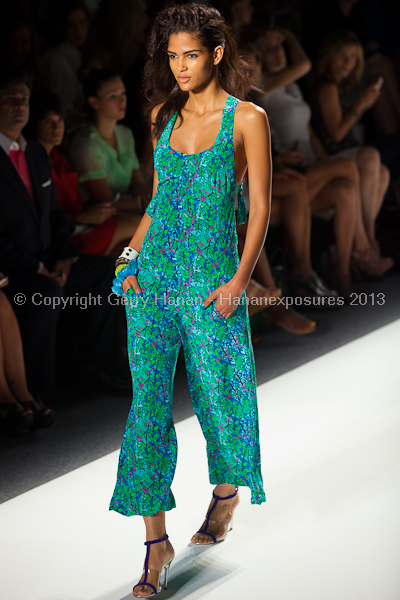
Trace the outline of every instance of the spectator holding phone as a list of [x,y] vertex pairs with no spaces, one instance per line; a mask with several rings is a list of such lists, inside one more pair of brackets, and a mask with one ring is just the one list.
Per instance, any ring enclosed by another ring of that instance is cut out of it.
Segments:
[[315,67],[316,89],[312,105],[313,112],[312,119],[313,128],[321,141],[326,152],[331,156],[353,160],[357,166],[360,184],[361,209],[356,228],[356,235],[364,241],[352,252],[352,268],[361,276],[379,277],[394,264],[390,257],[381,258],[379,246],[375,234],[375,222],[381,208],[385,194],[388,188],[390,179],[389,171],[381,162],[380,154],[376,148],[369,146],[361,146],[354,136],[354,128],[364,113],[373,107],[380,95],[380,89],[383,82],[379,79],[369,85],[359,94],[354,95],[362,76],[364,65],[363,50],[360,40],[353,32],[345,30],[335,32],[327,37],[320,50]]

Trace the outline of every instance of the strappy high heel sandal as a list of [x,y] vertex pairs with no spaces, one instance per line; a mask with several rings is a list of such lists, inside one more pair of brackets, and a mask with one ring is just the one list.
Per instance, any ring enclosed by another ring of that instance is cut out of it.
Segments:
[[268,288],[260,284],[254,279],[250,278],[248,285],[245,291],[248,301],[248,313],[250,317],[263,310],[270,305],[270,301],[273,297],[275,299],[281,297],[282,293],[282,289],[278,288]]
[[[160,584],[161,577],[164,570],[164,589],[167,589],[168,577],[170,566],[175,556],[174,556],[166,563],[162,567],[158,579],[157,589],[153,584],[147,582],[147,577],[150,572],[148,568],[150,548],[150,545],[165,541],[170,537],[166,534],[164,537],[156,540],[148,541],[144,543],[147,547],[146,555],[145,560],[145,566],[142,573],[145,573],[145,577],[143,581],[138,583],[133,587],[132,592],[133,596],[139,598],[147,598],[155,595],[162,591],[162,587]],[[145,585],[153,589],[153,593],[146,595],[138,595],[134,593],[134,588],[140,585]]]
[[[219,543],[225,540],[228,532],[232,530],[233,522],[233,516],[228,525],[225,525],[225,532],[222,537],[217,538],[211,533],[207,531],[210,524],[213,524],[217,521],[211,521],[210,518],[211,514],[217,505],[219,500],[227,500],[232,498],[236,496],[238,492],[238,487],[235,487],[235,494],[225,497],[221,497],[217,495],[213,492],[213,497],[215,501],[212,507],[208,513],[206,517],[206,524],[204,530],[200,530],[196,532],[210,536],[213,542],[208,543],[194,542],[195,545],[210,545]],[[239,502],[235,505],[237,506]]]

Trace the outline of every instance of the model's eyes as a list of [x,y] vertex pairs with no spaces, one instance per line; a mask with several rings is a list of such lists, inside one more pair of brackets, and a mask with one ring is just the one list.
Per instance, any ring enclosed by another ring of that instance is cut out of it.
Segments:
[[[190,58],[196,58],[199,56],[196,54],[188,54],[187,56]],[[177,57],[177,55],[175,54],[170,54],[168,55],[170,59],[178,58]]]

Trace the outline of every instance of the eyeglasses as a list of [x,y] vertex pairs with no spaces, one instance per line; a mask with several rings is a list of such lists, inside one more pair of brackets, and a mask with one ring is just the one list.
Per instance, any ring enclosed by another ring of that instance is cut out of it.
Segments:
[[0,104],[7,104],[13,106],[18,106],[20,105],[25,106],[29,106],[29,100],[30,100],[29,96],[25,96],[21,97],[17,96],[5,96],[1,97],[0,95]]

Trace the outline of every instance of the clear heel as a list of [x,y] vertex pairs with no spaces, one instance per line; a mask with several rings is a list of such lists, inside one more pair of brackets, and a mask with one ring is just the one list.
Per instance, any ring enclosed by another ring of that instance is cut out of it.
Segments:
[[[208,531],[209,524],[213,524],[216,522],[210,520],[210,516],[217,505],[218,501],[231,499],[238,495],[238,487],[235,487],[235,493],[232,495],[224,497],[220,497],[213,492],[213,496],[215,501],[212,507],[208,513],[206,517],[206,521],[204,530],[199,530],[196,532],[207,535],[211,538],[211,542],[208,543],[194,542],[197,545],[209,545],[219,543],[225,540],[227,533],[232,529],[233,519],[233,515],[229,524],[225,526],[225,534],[221,537],[217,539],[213,534]],[[239,503],[239,497],[238,500]]]
[[173,559],[172,559],[167,563],[165,564],[164,569],[164,589],[166,590],[167,588],[169,572],[170,566],[172,562]]
[[[168,539],[168,535],[165,535],[164,537],[157,540],[146,541],[145,544],[147,547],[145,562],[145,567],[143,571],[145,574],[143,581],[136,584],[133,588],[132,593],[134,597],[141,598],[147,598],[155,595],[161,592],[162,588],[160,584],[162,573],[164,570],[164,589],[167,589],[168,575],[170,566],[174,557],[169,560],[162,568],[160,573],[158,579],[157,587],[147,581],[148,574],[150,573],[150,569],[148,568],[149,560],[150,545],[165,541]],[[139,585],[143,586],[147,586],[151,588],[151,593],[146,595],[141,594],[141,595],[135,594],[134,589]]]

